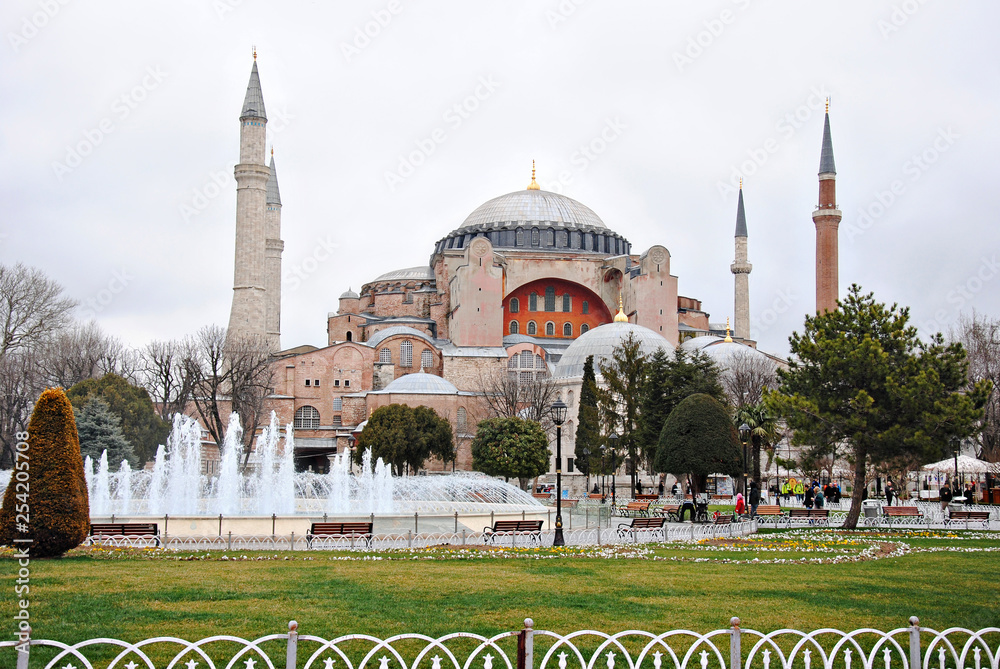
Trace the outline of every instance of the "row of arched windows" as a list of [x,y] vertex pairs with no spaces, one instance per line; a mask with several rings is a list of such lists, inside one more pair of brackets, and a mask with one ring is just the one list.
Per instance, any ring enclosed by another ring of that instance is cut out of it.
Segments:
[[[536,335],[540,334],[536,322],[532,320],[527,322],[525,330],[525,334],[530,335]],[[554,337],[556,330],[555,322],[550,321],[544,324],[544,336]],[[562,326],[562,337],[571,338],[574,336],[573,331],[573,325],[566,321]],[[518,321],[511,321],[509,325],[509,334],[520,334],[520,327]],[[579,331],[581,335],[590,330],[588,324],[582,324]]]
[[[399,366],[408,368],[413,366],[413,346],[411,340],[404,340],[400,345],[400,359]],[[431,349],[425,349],[421,352],[420,363],[422,368],[432,368],[434,365],[434,358]],[[379,350],[379,363],[386,364],[390,364],[393,362],[391,349],[384,347]]]
[[[556,312],[557,297],[554,288],[548,287],[545,291],[543,306],[543,311],[550,312]],[[568,313],[572,311],[572,296],[565,292],[558,300],[560,307],[559,311]],[[535,292],[531,292],[528,298],[528,311],[539,311],[538,306],[539,293]],[[519,313],[520,309],[519,298],[511,298],[509,302],[509,313]],[[589,314],[589,302],[583,301],[581,307],[583,314]]]

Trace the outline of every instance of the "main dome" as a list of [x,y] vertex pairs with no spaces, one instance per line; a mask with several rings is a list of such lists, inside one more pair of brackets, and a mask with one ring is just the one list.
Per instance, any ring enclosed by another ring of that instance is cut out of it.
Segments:
[[565,251],[618,255],[630,253],[630,243],[620,235],[610,230],[594,211],[574,199],[552,192],[535,189],[527,189],[506,194],[492,199],[477,207],[460,226],[438,242],[436,252],[465,248],[475,237],[485,237],[497,248],[548,251]]

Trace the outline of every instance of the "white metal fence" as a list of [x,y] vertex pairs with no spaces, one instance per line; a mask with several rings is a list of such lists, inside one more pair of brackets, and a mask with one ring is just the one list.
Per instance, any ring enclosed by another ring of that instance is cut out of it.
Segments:
[[941,631],[922,627],[914,616],[909,626],[883,631],[868,628],[849,631],[821,629],[810,632],[787,629],[765,632],[741,628],[739,618],[732,618],[730,627],[701,634],[686,629],[658,633],[632,630],[611,634],[587,629],[564,635],[552,631],[534,630],[532,619],[526,619],[524,628],[488,636],[459,631],[436,638],[416,633],[400,634],[384,639],[364,634],[351,634],[330,638],[300,633],[296,621],[289,622],[288,633],[273,634],[250,640],[230,635],[217,635],[195,641],[163,636],[131,643],[111,638],[97,638],[70,644],[52,640],[28,639],[0,642],[0,667],[60,669],[338,669],[650,669],[912,669],[1000,669],[1000,627],[971,630],[952,626]]

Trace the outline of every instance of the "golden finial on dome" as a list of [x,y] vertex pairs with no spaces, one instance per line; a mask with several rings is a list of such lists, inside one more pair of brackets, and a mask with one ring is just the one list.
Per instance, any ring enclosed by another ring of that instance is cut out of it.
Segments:
[[618,311],[614,317],[613,322],[628,322],[628,318],[624,312],[623,308],[623,304],[621,292],[619,294],[619,304]]
[[730,322],[729,317],[727,317],[726,332],[726,336],[723,342],[729,343],[733,342],[730,332]]
[[253,58],[255,62],[257,58],[257,54],[255,45],[252,47],[253,51]]
[[536,161],[532,160],[532,177],[531,182],[527,188],[527,190],[540,190],[540,186],[536,181],[535,174],[536,170],[535,169],[535,162]]

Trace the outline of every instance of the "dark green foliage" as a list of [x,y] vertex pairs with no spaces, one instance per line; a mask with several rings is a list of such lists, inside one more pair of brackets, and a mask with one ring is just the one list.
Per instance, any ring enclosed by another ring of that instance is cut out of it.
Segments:
[[[588,475],[599,472],[601,464],[600,449],[603,444],[600,426],[600,417],[598,406],[596,378],[593,362],[593,356],[588,356],[585,362],[580,396],[575,439],[575,465],[583,473]],[[584,449],[588,450],[590,454],[584,454]]]
[[137,458],[137,464],[141,465],[154,458],[157,446],[164,443],[170,431],[170,423],[162,420],[156,412],[148,393],[144,388],[133,386],[120,376],[113,374],[108,374],[99,379],[88,379],[76,384],[66,393],[75,408],[83,409],[93,397],[99,397],[105,401],[113,414],[119,418],[122,433],[131,446]]
[[[28,428],[27,449],[15,461],[15,474],[5,492],[0,517],[0,545],[15,546],[19,549],[27,546],[31,557],[35,558],[58,556],[82,543],[89,533],[89,500],[72,407],[62,389],[49,389],[43,392],[35,406]],[[18,485],[17,475],[21,472],[27,472],[27,480]],[[34,542],[15,544],[13,539],[31,538]],[[26,533],[19,527],[26,514],[28,518]]]
[[708,474],[720,473],[736,477],[742,474],[742,452],[738,434],[727,409],[717,399],[705,394],[695,394],[681,401],[665,421],[656,454],[654,465],[656,470],[677,476],[690,475],[696,493],[704,491]]
[[360,435],[354,455],[356,463],[361,464],[364,452],[370,448],[374,459],[380,458],[391,466],[395,475],[400,476],[408,469],[412,474],[420,469],[428,458],[435,456],[446,462],[454,458],[454,445],[451,427],[447,420],[440,417],[430,408],[421,406],[414,408],[400,404],[391,404],[375,410]]
[[740,407],[735,411],[733,421],[737,428],[744,423],[750,430],[748,438],[751,456],[751,477],[760,484],[761,480],[761,451],[765,449],[772,458],[775,445],[781,438],[777,422],[772,414],[763,402],[759,404]]
[[471,445],[473,460],[473,468],[488,475],[520,479],[523,488],[525,482],[548,471],[551,452],[548,447],[548,440],[544,431],[537,422],[513,417],[511,418],[493,418],[480,422],[476,435]]
[[642,419],[636,432],[636,445],[647,464],[653,463],[664,423],[669,415],[679,403],[691,395],[700,393],[709,395],[721,403],[726,403],[726,395],[720,382],[718,369],[710,359],[699,352],[689,353],[677,347],[672,355],[663,349],[657,350],[648,360],[648,374],[642,396],[640,410]]
[[[910,323],[908,309],[875,302],[872,293],[862,294],[860,286],[853,285],[837,310],[806,318],[804,334],[794,333],[790,338],[792,356],[788,371],[779,372],[781,389],[768,395],[770,406],[786,419],[798,444],[844,443],[855,463],[855,490],[863,489],[868,468],[897,458],[909,456],[924,461],[941,458],[951,437],[965,438],[975,431],[990,389],[988,381],[967,387],[967,362],[964,349],[959,343],[945,344],[940,334],[923,343]],[[854,495],[845,527],[855,527],[861,510],[861,495]]]
[[82,408],[75,411],[76,425],[83,457],[90,456],[95,462],[99,460],[103,451],[107,450],[109,469],[117,469],[123,460],[129,461],[130,466],[135,467],[137,459],[131,446],[122,434],[117,416],[111,412],[106,402],[101,397],[94,397]]

